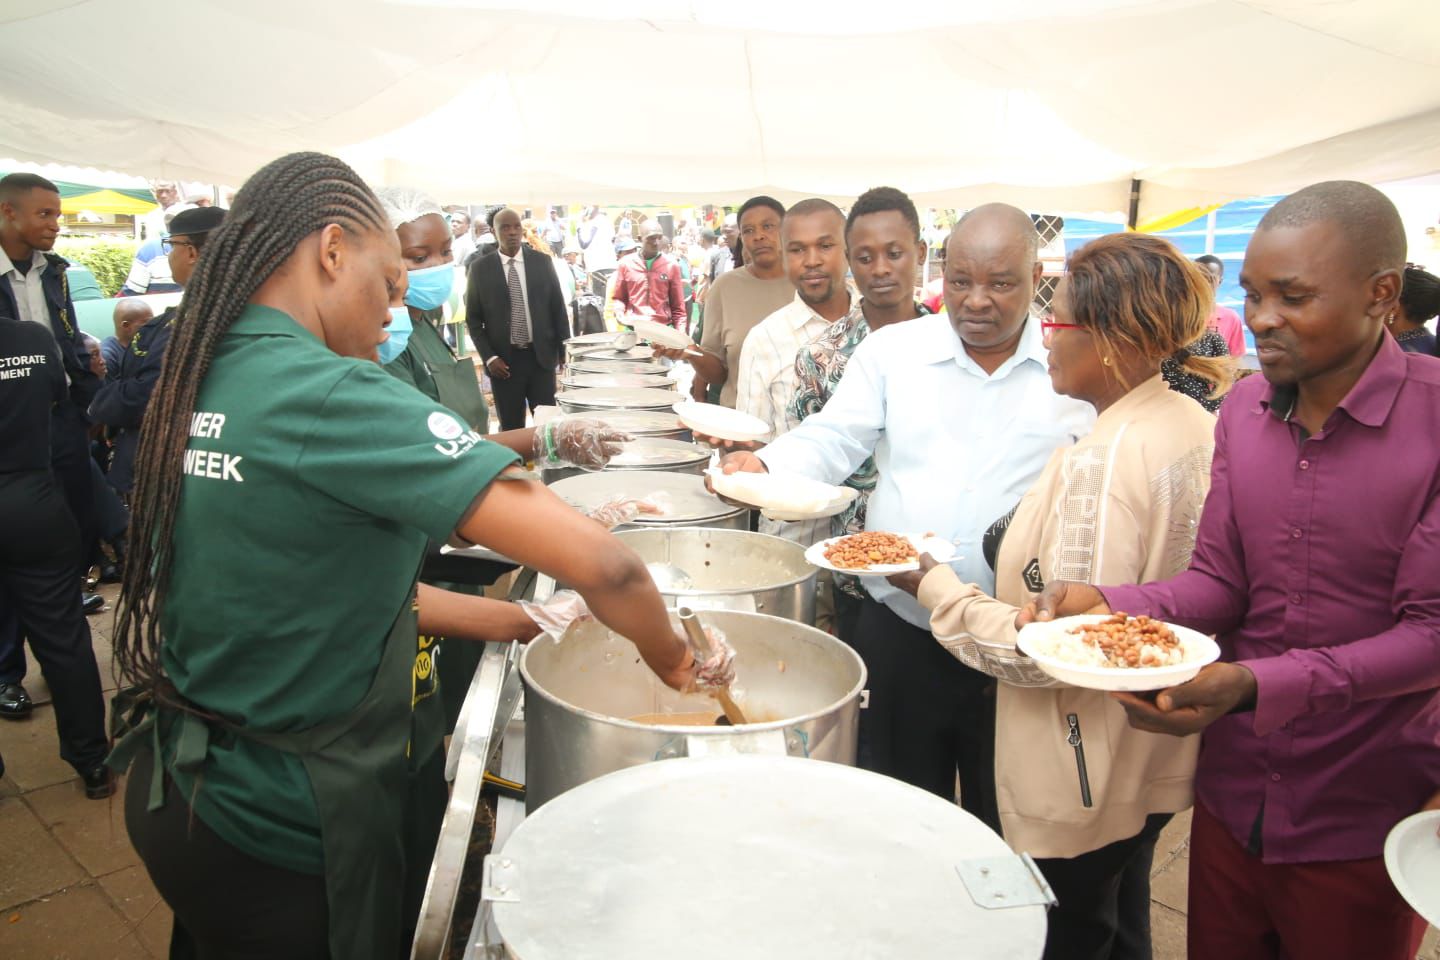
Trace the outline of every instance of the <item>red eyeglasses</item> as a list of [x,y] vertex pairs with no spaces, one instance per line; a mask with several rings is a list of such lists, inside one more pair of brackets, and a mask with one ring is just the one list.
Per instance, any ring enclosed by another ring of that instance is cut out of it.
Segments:
[[1048,333],[1056,329],[1086,329],[1082,325],[1071,323],[1066,323],[1058,322],[1047,318],[1040,321],[1042,333]]

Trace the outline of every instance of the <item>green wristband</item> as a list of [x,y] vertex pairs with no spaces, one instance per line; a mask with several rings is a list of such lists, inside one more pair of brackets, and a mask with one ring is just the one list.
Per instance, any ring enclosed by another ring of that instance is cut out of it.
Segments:
[[555,444],[553,432],[553,423],[546,423],[542,429],[544,434],[545,446],[547,453],[547,458],[552,462],[559,462],[560,458]]

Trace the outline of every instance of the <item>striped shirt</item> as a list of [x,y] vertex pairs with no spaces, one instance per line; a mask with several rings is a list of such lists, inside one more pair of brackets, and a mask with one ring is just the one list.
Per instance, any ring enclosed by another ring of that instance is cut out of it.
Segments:
[[[797,355],[813,340],[825,332],[832,324],[817,313],[797,295],[792,301],[760,322],[746,337],[741,353],[735,409],[760,418],[771,427],[772,437],[779,437],[800,423],[793,402],[798,380],[796,369]],[[762,518],[760,530],[808,545],[829,535],[829,520],[783,523]],[[860,299],[852,295],[850,314],[860,314]]]

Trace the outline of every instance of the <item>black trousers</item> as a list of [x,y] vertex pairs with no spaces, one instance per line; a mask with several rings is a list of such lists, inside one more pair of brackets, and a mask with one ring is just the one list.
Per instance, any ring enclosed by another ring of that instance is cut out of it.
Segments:
[[860,614],[863,608],[863,600],[847,593],[836,584],[833,591],[835,614],[836,634],[840,640],[853,648],[856,648],[856,634],[858,629]]
[[[153,814],[146,809],[154,757],[145,749],[137,754],[126,789],[125,810],[127,831],[157,890],[174,913],[170,959],[179,960],[327,960],[329,919],[324,876],[296,872],[259,860],[230,845],[196,817],[167,776],[165,805]],[[409,955],[448,798],[444,774],[445,750],[436,748],[427,763],[414,774],[404,808],[405,874],[400,884],[404,915],[401,943],[404,956]]]
[[27,671],[27,666],[23,650],[23,640],[21,636],[18,618],[15,612],[13,603],[0,589],[0,685],[24,682]]
[[510,375],[506,380],[491,376],[492,389],[502,431],[525,428],[527,408],[532,411],[537,406],[555,404],[556,378],[555,370],[541,363],[532,348],[511,347],[511,358],[508,363]]
[[52,694],[62,758],[83,774],[101,763],[108,751],[101,682],[87,622],[82,610],[79,583],[82,562],[77,525],[50,471],[0,474],[0,591],[20,633],[27,637]]
[[1059,902],[1049,913],[1044,960],[1152,960],[1150,875],[1157,839],[1173,814],[1155,814],[1150,816],[1139,834],[1073,858],[1036,860]]
[[329,919],[324,876],[296,872],[261,861],[230,845],[194,816],[173,782],[167,783],[164,807],[153,813],[146,811],[153,760],[150,750],[139,751],[126,787],[125,812],[128,835],[159,893],[174,913],[170,960],[327,960]]
[[960,779],[962,807],[996,831],[1000,830],[994,776],[995,680],[963,665],[942,647],[928,630],[914,626],[868,596],[863,602],[853,644],[869,670],[869,706],[860,713],[860,752],[863,766],[953,801],[957,771]]
[[76,590],[80,588],[79,579],[98,556],[99,524],[94,493],[92,488],[94,475],[87,424],[80,409],[71,402],[62,400],[54,409],[51,440],[52,468],[77,526],[80,540],[80,562],[77,566]]

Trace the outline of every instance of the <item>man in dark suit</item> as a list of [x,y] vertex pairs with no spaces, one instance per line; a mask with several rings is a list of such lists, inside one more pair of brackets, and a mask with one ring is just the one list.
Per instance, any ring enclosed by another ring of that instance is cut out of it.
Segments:
[[555,404],[556,369],[569,328],[565,301],[550,256],[522,246],[521,217],[514,209],[504,208],[491,212],[490,225],[499,239],[498,249],[477,259],[469,269],[466,308],[469,332],[489,372],[501,431],[524,428],[527,408]]

